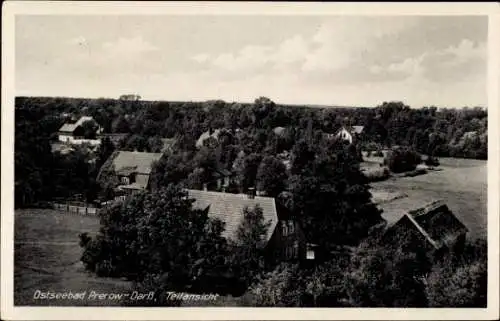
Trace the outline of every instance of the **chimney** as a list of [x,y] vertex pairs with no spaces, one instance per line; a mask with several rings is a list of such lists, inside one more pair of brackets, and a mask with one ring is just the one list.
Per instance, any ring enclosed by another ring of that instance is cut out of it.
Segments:
[[207,191],[208,189],[207,190],[207,185],[205,182],[203,185],[203,191]]
[[250,187],[249,189],[248,187],[247,195],[249,199],[254,199],[255,197],[255,189],[254,187]]

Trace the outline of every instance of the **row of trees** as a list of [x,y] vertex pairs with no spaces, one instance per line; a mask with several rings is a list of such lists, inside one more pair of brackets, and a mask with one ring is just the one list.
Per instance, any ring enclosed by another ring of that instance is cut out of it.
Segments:
[[259,98],[252,104],[228,103],[220,100],[203,102],[168,102],[130,101],[107,99],[35,98],[20,97],[16,99],[16,108],[32,110],[50,109],[54,116],[64,112],[79,115],[84,114],[93,116],[107,133],[128,133],[148,138],[156,136],[165,137],[179,136],[185,147],[194,148],[194,143],[201,133],[211,128],[244,129],[252,135],[258,131],[267,132],[277,126],[289,127],[293,131],[310,131],[313,136],[318,132],[334,133],[343,125],[364,125],[364,141],[379,143],[386,146],[399,145],[411,146],[421,153],[436,156],[466,157],[483,159],[487,157],[487,110],[482,108],[442,109],[431,107],[413,109],[401,102],[386,102],[374,108],[313,108],[277,105],[269,99],[264,97]]
[[327,262],[311,269],[305,269],[293,264],[282,264],[272,271],[265,274],[252,287],[243,304],[256,306],[285,307],[446,307],[486,307],[487,277],[486,245],[484,241],[475,241],[467,244],[465,251],[461,255],[451,254],[433,262],[424,252],[410,252],[386,245],[363,244],[356,248],[348,255],[339,255]]

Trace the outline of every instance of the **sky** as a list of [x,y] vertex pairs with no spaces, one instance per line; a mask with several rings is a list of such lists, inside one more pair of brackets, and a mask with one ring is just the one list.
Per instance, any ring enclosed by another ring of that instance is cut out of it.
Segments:
[[227,101],[250,102],[262,95],[278,103],[359,106],[375,106],[385,101],[402,101],[413,107],[433,106],[444,107],[487,106],[487,55],[488,21],[486,16],[269,16],[166,15],[104,16],[20,15],[15,20],[15,83],[17,96],[59,96],[97,98],[102,97],[117,98],[123,94],[137,93],[147,100],[181,100],[200,101],[219,98]]

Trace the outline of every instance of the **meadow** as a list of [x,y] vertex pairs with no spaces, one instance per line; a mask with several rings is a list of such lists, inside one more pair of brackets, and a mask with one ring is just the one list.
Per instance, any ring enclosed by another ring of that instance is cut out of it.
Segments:
[[82,250],[79,245],[78,233],[87,232],[92,235],[99,229],[99,219],[95,217],[88,217],[42,209],[15,210],[14,279],[14,304],[28,306],[72,305],[77,306],[119,305],[120,301],[112,300],[43,300],[34,298],[35,291],[71,292],[75,293],[85,291],[88,295],[91,291],[111,293],[119,293],[128,292],[128,282],[117,279],[98,278],[86,272],[80,261]]
[[424,175],[400,178],[393,178],[383,181],[371,183],[373,195],[379,195],[383,193],[405,196],[383,203],[379,205],[384,211],[383,216],[391,225],[409,210],[420,207],[431,201],[439,199],[443,200],[451,210],[468,228],[470,237],[486,237],[487,233],[487,161],[464,159],[440,158],[440,171],[431,171]]

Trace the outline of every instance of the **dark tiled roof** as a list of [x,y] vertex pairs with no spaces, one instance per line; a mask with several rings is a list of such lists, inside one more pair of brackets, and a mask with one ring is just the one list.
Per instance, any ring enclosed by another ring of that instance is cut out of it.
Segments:
[[266,239],[268,242],[274,231],[278,221],[277,211],[274,198],[257,196],[252,199],[245,194],[236,194],[207,191],[193,190],[188,190],[188,196],[196,200],[193,206],[200,209],[205,209],[209,207],[208,216],[214,218],[218,218],[225,223],[225,230],[222,235],[225,237],[234,239],[238,228],[243,219],[243,211],[245,207],[252,209],[258,204],[263,210],[263,215],[266,222],[270,221],[270,225],[267,231]]
[[[129,151],[115,151],[102,166],[98,176],[98,180],[101,180],[101,175],[105,172],[109,172],[113,170],[118,175],[124,175],[128,176],[132,173],[143,174],[136,177],[137,181],[134,186],[142,189],[147,188],[149,176],[152,170],[153,163],[161,158],[163,154],[159,153],[131,152]],[[147,178],[139,180],[139,177],[145,176]]]
[[411,211],[406,215],[414,225],[420,233],[424,235],[429,242],[436,248],[440,248],[443,246],[447,246],[459,235],[468,231],[465,225],[456,218],[443,201],[435,201],[421,208]]
[[152,169],[152,164],[160,159],[163,154],[161,153],[132,152],[128,151],[119,151],[113,161],[114,168],[117,173],[124,169],[135,168],[135,172],[143,174],[150,174]]

